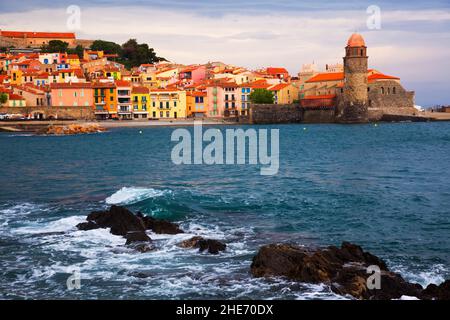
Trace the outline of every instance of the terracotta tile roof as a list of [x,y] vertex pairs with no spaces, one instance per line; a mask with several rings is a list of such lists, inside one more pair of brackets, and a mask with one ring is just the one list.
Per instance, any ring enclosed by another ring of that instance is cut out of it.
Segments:
[[92,88],[92,84],[88,82],[87,83],[83,82],[78,82],[76,83],[52,83],[51,85],[51,89],[69,89],[88,88]]
[[205,92],[193,91],[191,92],[187,92],[186,95],[189,96],[203,96],[203,97],[207,96],[207,93]]
[[400,78],[393,76],[383,74],[379,73],[376,73],[368,76],[368,81],[371,82],[378,80],[400,80]]
[[137,87],[133,87],[131,92],[133,93],[131,94],[147,94],[149,93],[149,89],[145,87],[139,86],[135,86]]
[[340,72],[336,73],[320,73],[306,81],[306,83],[322,82],[331,81],[340,81],[344,80],[344,74],[343,72]]
[[0,35],[5,37],[22,38],[26,36],[28,38],[58,38],[71,39],[75,39],[75,33],[67,33],[45,32],[37,32],[15,31],[6,31],[0,30]]
[[335,93],[330,95],[322,95],[310,96],[306,96],[301,100],[309,100],[326,99],[332,99],[336,97]]
[[76,54],[68,54],[68,59],[75,60],[79,60],[79,56]]
[[25,100],[25,98],[20,95],[16,94],[11,93],[13,94],[9,94],[9,100]]
[[284,73],[288,73],[288,71],[284,68],[272,67],[268,67],[270,68],[267,68],[266,72],[269,74],[274,75]]
[[120,80],[116,80],[115,83],[117,86],[118,87],[130,87],[131,85],[132,84],[128,81]]
[[277,91],[281,90],[285,88],[290,85],[287,83],[280,83],[268,88],[268,90],[273,91]]

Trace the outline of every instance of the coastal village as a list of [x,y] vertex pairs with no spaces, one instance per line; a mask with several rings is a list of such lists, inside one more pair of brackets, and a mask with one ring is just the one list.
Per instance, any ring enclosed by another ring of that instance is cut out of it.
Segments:
[[366,43],[360,34],[352,34],[346,43],[344,63],[337,63],[320,68],[313,63],[303,65],[298,74],[292,75],[282,66],[270,66],[257,70],[253,70],[220,62],[209,62],[202,64],[183,65],[167,61],[141,64],[128,70],[124,65],[116,61],[117,55],[85,49],[81,56],[64,52],[42,53],[37,48],[54,40],[66,41],[71,48],[78,43],[74,33],[23,32],[1,30],[0,43],[10,45],[12,49],[0,54],[0,91],[6,98],[1,106],[20,119],[66,119],[89,118],[99,120],[170,120],[192,118],[205,118],[221,120],[233,120],[248,117],[252,106],[250,95],[255,89],[264,89],[273,93],[273,102],[267,112],[276,114],[284,106],[295,106],[309,113],[322,113],[319,118],[326,122],[338,121],[361,122],[379,118],[386,113],[413,115],[418,111],[414,107],[414,92],[406,91],[400,83],[400,78],[369,67]]

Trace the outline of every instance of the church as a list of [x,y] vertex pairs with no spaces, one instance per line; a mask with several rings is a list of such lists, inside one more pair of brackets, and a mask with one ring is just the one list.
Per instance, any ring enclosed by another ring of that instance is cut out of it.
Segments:
[[335,122],[350,123],[362,123],[380,120],[384,114],[405,115],[413,115],[417,111],[414,107],[414,92],[406,91],[400,82],[400,78],[384,74],[377,70],[368,68],[368,50],[364,38],[359,34],[353,34],[348,40],[343,61],[343,72],[328,72],[316,74],[309,79],[305,81],[300,102],[302,107],[309,109],[335,109]]

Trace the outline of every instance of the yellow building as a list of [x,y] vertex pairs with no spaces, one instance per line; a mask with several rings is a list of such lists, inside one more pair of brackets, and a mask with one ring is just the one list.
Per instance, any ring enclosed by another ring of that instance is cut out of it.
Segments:
[[275,104],[290,104],[294,102],[299,100],[299,89],[295,86],[291,84],[285,83],[281,83],[270,87],[267,89],[274,93],[274,100]]
[[115,80],[122,80],[122,74],[119,68],[112,66],[105,66],[103,69],[104,76],[108,78],[112,77]]
[[131,91],[131,99],[133,119],[147,119],[149,111],[150,103],[150,98],[149,89],[145,87],[139,86],[134,86]]
[[150,112],[150,118],[157,119],[167,119],[186,118],[186,111],[187,107],[186,100],[186,91],[181,91],[177,89],[151,89],[150,92],[150,99],[151,103]]
[[21,85],[23,80],[23,74],[22,70],[16,69],[15,70],[11,70],[10,77],[10,84],[13,85]]
[[186,102],[187,108],[186,113],[187,117],[198,118],[202,118],[206,116],[207,114],[207,92],[193,91],[191,92],[187,92],[186,95]]
[[80,60],[77,54],[68,54],[67,62],[70,66],[72,68],[76,68],[80,67]]

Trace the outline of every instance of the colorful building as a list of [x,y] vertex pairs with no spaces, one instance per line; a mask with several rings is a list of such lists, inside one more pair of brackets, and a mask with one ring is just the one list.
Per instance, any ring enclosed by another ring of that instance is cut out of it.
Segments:
[[114,83],[106,82],[105,83],[99,82],[93,82],[92,85],[94,97],[94,111],[97,119],[104,120],[118,117],[117,116],[117,105],[116,86]]
[[92,83],[83,83],[52,83],[50,87],[51,89],[51,106],[94,106],[94,96],[92,87]]
[[272,91],[274,94],[274,103],[277,104],[291,104],[299,100],[299,93],[298,88],[291,84],[287,83],[282,83],[275,85],[268,88],[268,90]]
[[117,80],[115,83],[117,91],[117,114],[119,119],[128,120],[132,119],[131,104],[131,83],[127,81],[121,80]]
[[150,107],[150,98],[149,89],[145,87],[140,86],[136,86],[132,88],[131,93],[133,119],[147,119]]
[[186,93],[186,102],[187,106],[186,115],[187,117],[198,118],[202,118],[207,116],[207,106],[208,108],[207,99],[207,93],[205,92],[193,91]]
[[150,114],[150,118],[157,119],[173,118],[173,119],[186,117],[186,92],[176,89],[150,89],[150,99],[151,103]]

